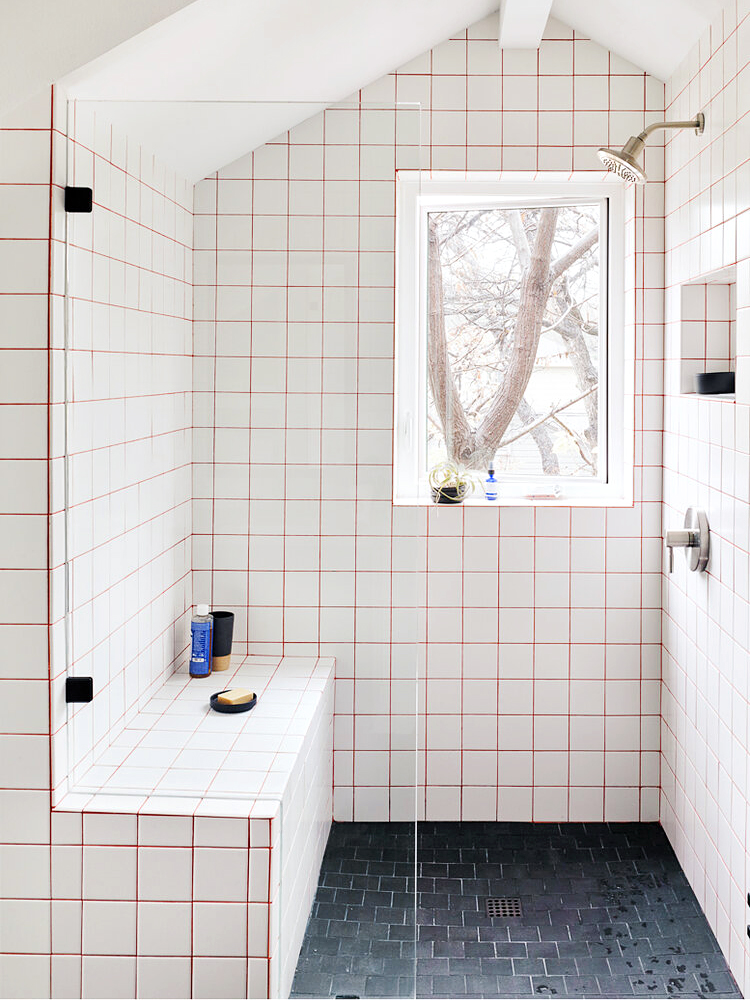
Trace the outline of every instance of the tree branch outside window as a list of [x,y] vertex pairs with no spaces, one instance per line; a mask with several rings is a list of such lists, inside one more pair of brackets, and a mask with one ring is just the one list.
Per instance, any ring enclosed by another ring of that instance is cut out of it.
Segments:
[[598,453],[599,321],[599,205],[566,205],[537,208],[431,212],[428,225],[429,287],[428,374],[429,380],[428,463],[446,458],[470,469],[486,469],[491,462],[510,474],[597,476]]

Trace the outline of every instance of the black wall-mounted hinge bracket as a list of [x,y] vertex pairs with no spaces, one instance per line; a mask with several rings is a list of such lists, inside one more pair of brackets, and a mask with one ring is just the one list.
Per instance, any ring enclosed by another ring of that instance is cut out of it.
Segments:
[[93,687],[93,677],[79,676],[66,678],[65,687],[65,699],[66,703],[87,703],[92,701],[94,696]]
[[93,191],[91,187],[80,187],[66,186],[64,194],[64,207],[66,212],[73,213],[91,213],[93,209]]

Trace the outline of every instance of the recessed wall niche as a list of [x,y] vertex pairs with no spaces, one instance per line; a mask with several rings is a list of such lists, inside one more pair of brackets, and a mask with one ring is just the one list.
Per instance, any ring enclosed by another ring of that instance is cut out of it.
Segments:
[[694,376],[699,373],[735,370],[736,348],[736,275],[734,267],[727,267],[681,285],[680,318],[681,368],[680,377],[680,392],[685,393],[695,393]]

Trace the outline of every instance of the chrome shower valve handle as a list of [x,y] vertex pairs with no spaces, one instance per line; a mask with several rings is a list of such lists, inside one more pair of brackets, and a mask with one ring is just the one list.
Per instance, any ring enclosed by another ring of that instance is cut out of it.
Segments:
[[694,548],[699,544],[698,537],[696,533],[687,529],[677,529],[667,531],[665,543],[669,556],[669,572],[673,572],[674,550],[675,547]]
[[690,507],[686,512],[683,529],[668,530],[665,535],[665,542],[669,555],[669,573],[673,571],[674,548],[680,547],[685,549],[688,562],[689,569],[693,571],[705,571],[710,553],[710,533],[706,514],[702,509]]

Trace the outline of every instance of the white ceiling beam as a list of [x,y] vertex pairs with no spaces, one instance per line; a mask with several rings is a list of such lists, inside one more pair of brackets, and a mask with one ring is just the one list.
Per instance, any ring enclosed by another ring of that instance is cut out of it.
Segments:
[[553,0],[501,0],[499,11],[499,44],[502,49],[538,49],[548,20]]

